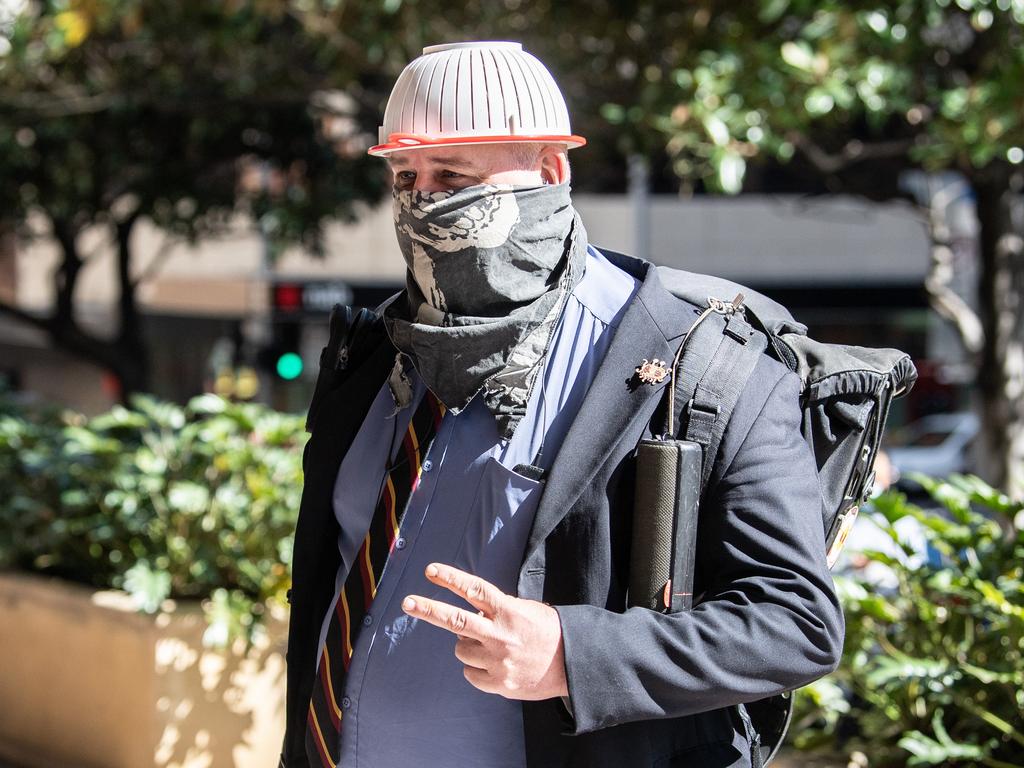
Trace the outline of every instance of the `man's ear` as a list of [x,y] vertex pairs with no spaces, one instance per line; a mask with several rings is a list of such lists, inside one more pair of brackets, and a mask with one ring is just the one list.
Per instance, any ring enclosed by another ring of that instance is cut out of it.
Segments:
[[544,182],[550,184],[560,184],[570,180],[570,169],[566,151],[561,147],[554,145],[545,145],[541,151],[539,158],[541,176]]

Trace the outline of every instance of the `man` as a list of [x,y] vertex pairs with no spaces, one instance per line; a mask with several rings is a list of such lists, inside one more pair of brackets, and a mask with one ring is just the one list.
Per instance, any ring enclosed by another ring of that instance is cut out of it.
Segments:
[[569,196],[567,149],[585,143],[571,132],[563,99],[548,71],[516,43],[434,45],[405,69],[392,92],[375,154],[386,157],[394,176],[395,229],[408,268],[407,289],[380,308],[378,318],[357,328],[333,328],[309,415],[303,500],[296,534],[288,660],[288,726],[283,766],[749,766],[755,736],[735,705],[797,687],[834,669],[839,656],[844,622],[827,574],[815,461],[800,434],[797,377],[763,355],[729,421],[701,507],[693,611],[671,615],[627,606],[635,444],[647,435],[668,381],[636,373],[644,361],[670,360],[695,317],[694,307],[669,294],[647,262],[602,253],[590,244]]

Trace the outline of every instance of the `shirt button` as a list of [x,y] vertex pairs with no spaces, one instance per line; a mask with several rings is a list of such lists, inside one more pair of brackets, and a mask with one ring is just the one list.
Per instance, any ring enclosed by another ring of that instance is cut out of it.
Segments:
[[362,622],[363,626],[370,626],[373,620],[371,615],[368,614],[363,617]]
[[346,696],[341,700],[341,705],[343,709],[349,709],[352,705],[352,700]]
[[404,549],[406,545],[406,541],[403,537],[399,537],[395,542],[395,547],[400,550]]
[[431,460],[428,459],[423,461],[422,466],[423,471],[427,472],[432,471],[433,465]]

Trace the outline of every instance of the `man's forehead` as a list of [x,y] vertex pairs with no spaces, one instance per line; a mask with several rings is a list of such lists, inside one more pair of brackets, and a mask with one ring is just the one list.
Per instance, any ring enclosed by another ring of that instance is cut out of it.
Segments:
[[468,165],[483,165],[485,160],[489,158],[478,150],[472,150],[468,152],[459,152],[452,148],[442,150],[412,149],[393,152],[389,155],[388,160],[392,166],[406,166],[415,164]]
[[506,161],[513,156],[515,150],[512,145],[503,143],[502,145],[461,145],[438,148],[418,148],[394,151],[388,157],[391,166],[396,168],[414,165],[439,165],[469,167],[484,169]]

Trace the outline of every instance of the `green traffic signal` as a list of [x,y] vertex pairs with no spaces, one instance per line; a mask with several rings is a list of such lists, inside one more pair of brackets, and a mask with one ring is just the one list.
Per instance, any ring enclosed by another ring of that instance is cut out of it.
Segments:
[[303,370],[303,363],[302,359],[299,355],[292,352],[288,352],[279,356],[276,365],[276,369],[279,376],[286,380],[293,380],[299,377]]

